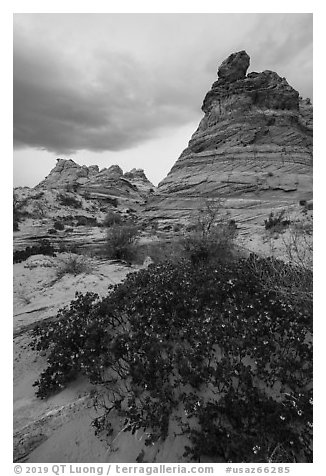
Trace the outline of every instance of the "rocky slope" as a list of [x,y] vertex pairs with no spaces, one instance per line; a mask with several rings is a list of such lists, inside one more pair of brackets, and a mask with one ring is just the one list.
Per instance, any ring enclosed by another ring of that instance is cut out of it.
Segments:
[[[130,217],[139,214],[141,208],[155,189],[154,185],[149,181],[142,169],[133,169],[125,174],[117,164],[100,170],[97,165],[88,167],[79,165],[72,160],[58,159],[56,165],[45,179],[34,188],[20,187],[14,189],[14,215],[18,221],[14,235],[14,249],[19,250],[31,245],[35,242],[45,238],[54,243],[68,243],[96,246],[105,239],[105,230],[96,227],[102,223],[107,213],[111,211]],[[62,229],[54,229],[56,222],[60,222]]]
[[297,92],[282,78],[275,72],[267,70],[260,73],[252,72],[246,75],[251,60],[245,51],[240,51],[229,56],[218,69],[218,79],[204,98],[202,109],[205,114],[189,143],[165,179],[159,184],[156,197],[147,208],[150,215],[162,218],[180,218],[190,214],[206,196],[225,199],[224,206],[238,222],[246,223],[258,221],[267,216],[270,210],[287,206],[312,197],[312,106],[309,100],[302,100]]

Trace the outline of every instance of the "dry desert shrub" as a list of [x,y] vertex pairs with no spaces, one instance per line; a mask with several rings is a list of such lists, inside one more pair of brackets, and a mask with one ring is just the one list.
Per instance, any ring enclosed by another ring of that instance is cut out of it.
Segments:
[[266,230],[268,230],[273,233],[283,233],[284,231],[290,224],[291,223],[289,219],[285,217],[286,210],[284,209],[283,209],[278,212],[274,214],[273,210],[269,216],[267,220],[264,220],[264,225]]
[[106,254],[109,259],[114,259],[130,261],[134,258],[136,252],[136,248],[135,243],[139,232],[138,227],[132,224],[126,225],[113,224],[113,225],[109,227],[107,231],[106,246]]
[[313,274],[311,269],[292,265],[288,263],[284,263],[282,260],[271,257],[263,259],[255,254],[251,254],[250,259],[252,273],[258,277],[265,288],[269,291],[271,290],[276,292],[280,296],[291,298],[292,302],[298,305],[307,305],[310,309],[312,306],[313,292]]
[[258,255],[252,254],[251,259],[252,272],[260,278],[266,289],[276,291],[279,295],[291,297],[293,301],[300,305],[308,305],[312,310],[313,292],[313,252],[312,229],[312,218],[308,217],[305,221],[293,221],[283,235],[281,243],[283,250],[282,260],[276,258],[276,250],[272,240],[270,242],[270,257],[266,259],[262,260]]
[[92,272],[92,268],[90,260],[84,256],[70,253],[68,253],[60,257],[59,263],[56,270],[56,275],[58,279],[61,279],[64,275],[69,274],[76,276],[77,275],[85,273],[88,274]]
[[196,222],[189,232],[185,234],[181,241],[185,256],[195,265],[204,262],[213,261],[217,259],[228,259],[232,257],[237,229],[235,222],[229,219],[229,215],[222,211],[222,203],[220,199],[217,200],[206,200],[199,212]]
[[287,261],[295,266],[312,270],[313,264],[313,227],[312,218],[310,217],[303,222],[295,222],[289,229],[289,233],[282,237],[282,240],[285,248]]
[[120,225],[122,221],[122,218],[120,214],[116,212],[110,211],[106,214],[106,215],[103,222],[103,226],[106,227],[110,227],[114,225]]
[[57,196],[57,200],[61,205],[76,208],[82,208],[82,202],[73,195],[68,193],[59,193]]

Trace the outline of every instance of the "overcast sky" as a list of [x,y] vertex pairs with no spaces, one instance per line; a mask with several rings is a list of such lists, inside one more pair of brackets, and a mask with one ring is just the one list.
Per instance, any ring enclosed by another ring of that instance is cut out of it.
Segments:
[[202,116],[201,107],[205,95],[215,80],[219,64],[232,52],[245,49],[251,58],[250,71],[274,70],[283,77],[304,97],[312,97],[312,14],[79,14],[14,14],[14,185],[34,186],[47,175],[56,162],[57,157],[73,159],[81,165],[98,164],[100,168],[118,164],[126,171],[134,167],[144,168],[148,178],[156,184],[163,179],[184,149]]

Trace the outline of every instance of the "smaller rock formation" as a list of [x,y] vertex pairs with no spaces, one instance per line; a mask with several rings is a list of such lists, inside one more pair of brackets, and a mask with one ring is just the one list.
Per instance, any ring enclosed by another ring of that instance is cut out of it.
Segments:
[[94,166],[90,169],[86,166],[81,166],[76,163],[71,159],[67,160],[58,158],[56,165],[50,172],[48,176],[34,188],[40,189],[63,188],[73,184],[80,185],[86,181],[91,176],[99,172],[98,166]]
[[124,174],[122,169],[117,165],[113,165],[108,168],[99,169],[98,165],[86,166],[87,165],[80,166],[72,160],[57,159],[57,163],[46,178],[34,188],[39,190],[60,189],[76,191],[82,194],[91,194],[92,198],[102,198],[106,196],[117,198],[126,198],[132,201],[143,201],[155,188],[153,184],[148,180],[142,169],[134,169]]
[[122,176],[136,186],[138,190],[146,194],[153,193],[155,189],[155,188],[147,178],[145,174],[143,169],[136,169],[134,168],[130,171],[126,173]]
[[112,179],[120,179],[123,175],[123,170],[117,165],[113,165],[108,168],[103,169],[99,172],[104,176],[105,174],[106,176],[111,178]]

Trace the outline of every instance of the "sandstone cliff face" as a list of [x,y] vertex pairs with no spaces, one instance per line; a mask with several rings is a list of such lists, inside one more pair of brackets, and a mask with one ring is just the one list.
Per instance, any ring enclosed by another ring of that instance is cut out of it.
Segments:
[[222,63],[218,71],[218,78],[204,99],[202,109],[205,114],[193,136],[166,178],[159,184],[157,202],[153,202],[150,210],[160,213],[164,210],[167,217],[177,213],[177,208],[187,210],[193,208],[200,197],[218,197],[227,199],[226,205],[229,209],[260,208],[270,209],[281,204],[312,198],[312,107],[309,100],[303,101],[291,86],[275,72],[269,71],[246,73],[250,60],[245,50],[234,54]]
[[94,198],[99,198],[107,196],[114,197],[130,198],[130,200],[139,200],[141,201],[154,191],[155,187],[147,178],[142,169],[134,169],[124,174],[121,168],[117,165],[113,165],[100,171],[98,165],[88,166],[90,167],[77,165],[73,160],[58,159],[56,165],[47,177],[34,188],[39,189],[74,189],[82,194],[88,193]]

